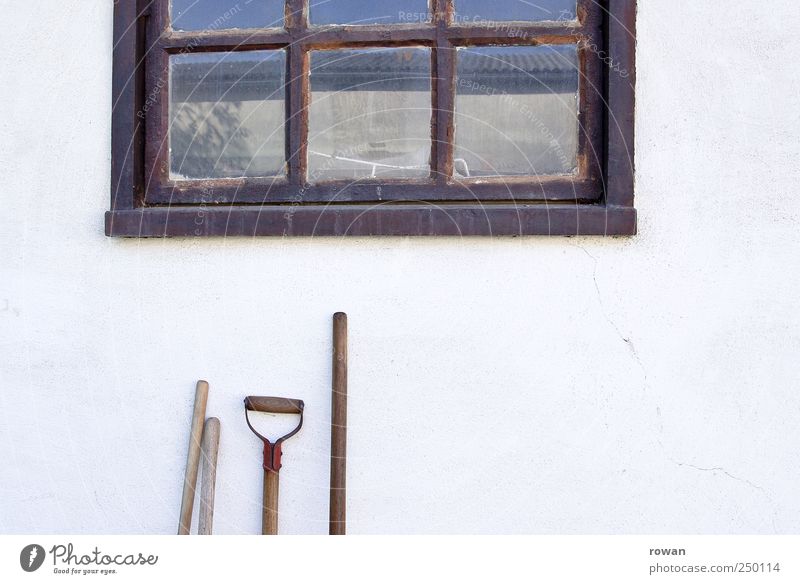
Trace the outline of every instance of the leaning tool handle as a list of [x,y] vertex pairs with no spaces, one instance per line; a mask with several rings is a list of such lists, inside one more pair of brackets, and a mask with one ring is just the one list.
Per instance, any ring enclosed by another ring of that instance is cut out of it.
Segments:
[[[304,404],[302,400],[274,397],[260,397],[250,396],[244,400],[247,423],[252,432],[262,440],[264,446],[263,455],[264,482],[262,516],[262,535],[277,535],[278,521],[278,497],[279,487],[278,474],[281,467],[282,443],[294,435],[302,428]],[[273,443],[254,429],[249,419],[249,411],[286,414],[300,414],[300,421],[296,428]]]
[[199,466],[201,455],[201,443],[209,390],[208,382],[201,380],[197,382],[189,445],[182,497],[178,535],[189,535]]

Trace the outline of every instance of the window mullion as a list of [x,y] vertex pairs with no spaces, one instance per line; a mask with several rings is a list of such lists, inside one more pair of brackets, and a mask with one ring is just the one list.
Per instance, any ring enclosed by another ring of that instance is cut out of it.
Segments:
[[453,0],[430,0],[436,31],[436,41],[433,51],[433,80],[432,93],[434,117],[432,131],[432,155],[431,162],[433,179],[439,183],[447,183],[453,175],[454,141],[455,66],[455,52],[448,38],[447,31],[453,12]]
[[286,4],[285,21],[285,25],[288,30],[293,31],[303,30],[307,28],[308,24],[308,6],[309,0],[287,0]]
[[308,21],[308,0],[287,0],[286,11],[286,27],[290,34],[291,42],[287,48],[286,107],[286,145],[288,181],[295,186],[302,186],[306,183],[307,173],[307,141],[308,115],[307,106],[309,91],[308,53],[305,49],[302,40],[307,35]]

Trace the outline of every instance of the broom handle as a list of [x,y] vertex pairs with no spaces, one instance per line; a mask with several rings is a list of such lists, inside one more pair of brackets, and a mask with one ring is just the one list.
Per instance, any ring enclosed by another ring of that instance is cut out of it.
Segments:
[[346,531],[346,454],[347,432],[347,361],[348,357],[347,344],[347,315],[340,312],[333,315],[332,405],[331,440],[330,500],[329,515],[329,535],[344,535]]
[[219,419],[211,417],[206,421],[203,434],[202,453],[202,477],[200,499],[200,507],[198,535],[211,535],[213,530],[213,521],[217,462],[221,427]]
[[278,505],[279,483],[279,473],[271,470],[264,470],[263,498],[262,519],[262,535],[277,535],[278,531]]
[[196,386],[196,392],[188,451],[187,458],[178,531],[178,535],[188,535],[190,531],[192,515],[200,457],[202,433],[208,396],[209,386],[206,381],[200,380]]

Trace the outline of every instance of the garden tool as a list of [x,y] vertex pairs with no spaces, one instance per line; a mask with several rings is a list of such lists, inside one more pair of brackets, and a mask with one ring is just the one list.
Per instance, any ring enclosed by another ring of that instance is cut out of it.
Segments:
[[[278,530],[278,511],[279,471],[281,467],[282,447],[283,442],[297,433],[302,428],[303,418],[304,402],[300,400],[277,397],[261,397],[251,396],[244,399],[246,419],[249,427],[263,442],[263,468],[264,472],[262,522],[262,535],[276,535]],[[284,414],[297,414],[301,417],[296,428],[273,443],[257,431],[250,422],[249,411]]]

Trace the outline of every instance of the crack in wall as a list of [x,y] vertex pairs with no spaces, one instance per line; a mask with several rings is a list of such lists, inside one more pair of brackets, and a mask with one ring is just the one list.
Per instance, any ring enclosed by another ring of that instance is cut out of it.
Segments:
[[[742,483],[763,494],[772,510],[770,519],[774,533],[779,535],[776,519],[778,512],[777,506],[772,496],[761,486],[756,484],[749,480],[732,474],[723,467],[703,467],[689,463],[682,462],[678,461],[671,457],[667,456],[670,461],[679,467],[687,467],[702,472],[720,473],[725,476],[735,481]],[[663,449],[663,444],[659,443]]]
[[[572,244],[587,255],[593,262],[593,269],[592,276],[598,302],[602,314],[605,319],[628,348],[633,358],[641,369],[644,380],[643,391],[647,391],[649,387],[649,379],[643,362],[632,340],[624,335],[618,326],[610,316],[604,302],[597,278],[599,260],[580,244]],[[730,479],[744,484],[755,490],[759,491],[765,498],[772,511],[770,519],[774,534],[779,534],[776,518],[778,514],[778,509],[772,496],[762,487],[747,479],[739,477],[729,472],[723,467],[703,467],[678,461],[668,456],[669,460],[679,467],[687,467],[702,472],[720,473]],[[660,406],[657,405],[656,410],[659,423],[659,430],[663,434],[663,425]],[[664,449],[663,445],[659,439],[658,444]]]
[[597,279],[597,272],[599,263],[598,259],[582,246],[578,244],[573,244],[578,248],[584,252],[594,263],[593,267],[592,278],[601,312],[606,321],[610,324],[618,336],[625,344],[641,370],[644,380],[644,390],[646,391],[649,385],[648,375],[640,356],[631,338],[624,335],[614,321],[609,315],[604,303]]
[[670,460],[679,467],[687,467],[704,472],[719,472],[736,481],[738,481],[748,485],[753,488],[765,493],[766,493],[764,488],[746,479],[734,475],[722,467],[712,467],[706,468],[687,463],[683,463],[670,458]]

